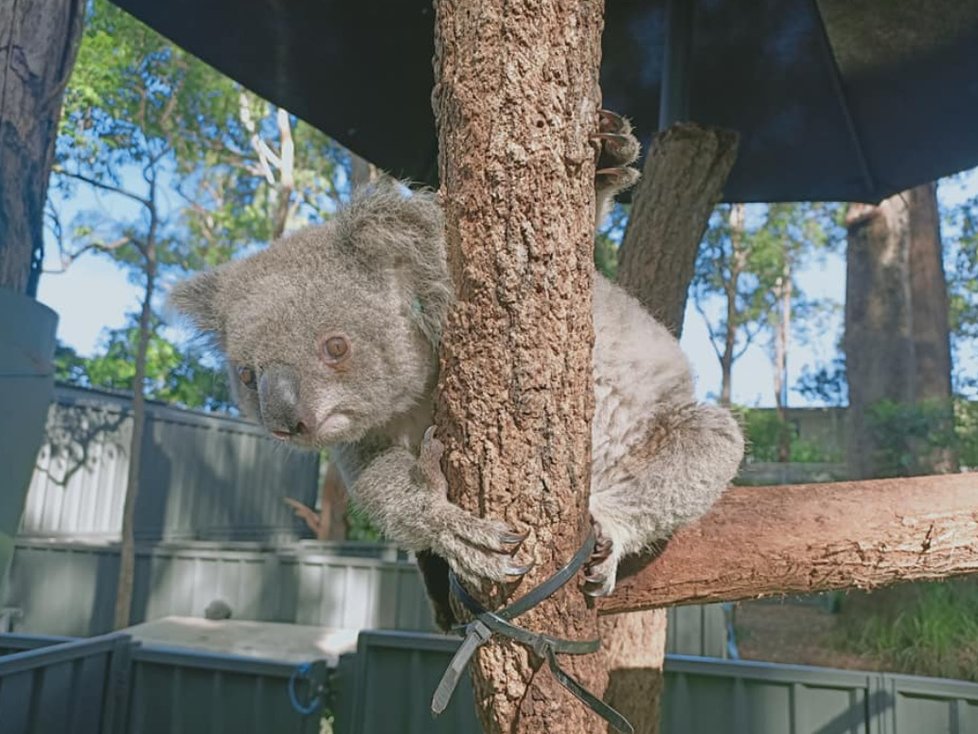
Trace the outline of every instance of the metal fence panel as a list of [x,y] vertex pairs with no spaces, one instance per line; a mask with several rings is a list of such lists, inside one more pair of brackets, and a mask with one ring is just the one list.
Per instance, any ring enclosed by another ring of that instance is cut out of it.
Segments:
[[13,650],[24,644],[26,651],[8,653],[0,657],[0,727],[4,734],[121,734],[126,731],[123,715],[125,677],[134,643],[125,635],[109,635],[98,638],[63,642],[48,638],[25,642],[22,638],[7,639],[0,635],[0,649]]
[[666,653],[723,658],[728,658],[726,619],[722,603],[705,605],[693,605],[668,608],[667,613],[668,617],[667,628]]
[[303,716],[293,709],[287,693],[288,682],[295,666],[291,664],[154,646],[142,646],[134,653],[128,727],[128,734],[265,734],[318,734],[320,728],[319,713]]
[[[404,557],[389,546],[378,544],[320,544],[308,542],[279,547],[248,543],[184,542],[137,547],[133,607],[133,624],[168,616],[201,616],[210,602],[219,598],[230,605],[234,618],[355,629],[434,630],[428,599],[415,565],[410,561],[382,560]],[[15,628],[22,632],[84,636],[107,633],[112,627],[118,568],[118,548],[111,544],[22,539],[18,542],[10,577],[10,590],[5,603],[23,612]],[[722,657],[726,654],[726,628],[721,605],[678,607],[669,610],[667,652]]]
[[899,675],[891,675],[884,681],[885,691],[894,704],[882,714],[887,718],[887,728],[880,729],[888,734],[914,734],[918,732],[941,734],[978,733],[978,696],[975,685],[955,680],[933,679]]
[[681,656],[671,656],[666,663],[663,714],[663,734],[676,734],[684,732],[714,732],[721,734],[871,734],[867,717],[871,683],[878,675],[852,671],[750,662],[708,661]]
[[86,640],[24,635],[0,635],[0,721],[2,734],[300,734],[319,734],[320,712],[305,716],[293,710],[286,688],[295,666],[290,663],[135,644],[126,635],[119,634]]
[[[293,540],[307,531],[281,499],[286,494],[312,506],[316,501],[319,459],[316,454],[287,451],[266,437],[259,427],[238,418],[183,410],[150,401],[147,405],[147,424],[144,437],[140,475],[141,490],[136,510],[136,537],[142,540],[173,539],[234,539]],[[115,394],[58,386],[48,417],[46,442],[39,454],[19,532],[22,537],[81,537],[118,539],[128,466],[128,445],[131,432],[130,399]]]
[[[234,618],[357,629],[376,628],[431,630],[434,626],[426,595],[414,563],[368,557],[369,547],[352,545],[338,547],[360,555],[350,556],[333,553],[334,546],[305,543],[281,547],[231,543],[182,542],[137,547],[132,621],[136,623],[173,615],[200,617],[210,602],[220,598],[230,606]],[[25,539],[17,542],[6,605],[21,609],[15,628],[21,632],[83,636],[103,633],[111,629],[118,572],[118,549],[115,544],[57,542]],[[374,545],[374,556],[397,557],[387,547]]]
[[[978,734],[978,684],[910,676],[738,661],[711,660],[671,655],[666,658],[662,734]],[[464,677],[448,709],[436,720],[428,712],[429,699],[459,642],[454,638],[405,632],[362,632],[355,656],[345,656],[339,667],[336,734],[420,734],[443,731],[458,734],[478,734],[469,681]]]

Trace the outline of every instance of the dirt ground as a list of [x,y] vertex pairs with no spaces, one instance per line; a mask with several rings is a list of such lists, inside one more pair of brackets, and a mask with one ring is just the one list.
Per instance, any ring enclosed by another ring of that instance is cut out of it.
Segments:
[[839,617],[821,607],[788,602],[755,601],[738,603],[735,607],[734,620],[739,651],[742,659],[866,670],[882,670],[880,661],[837,650],[833,642]]

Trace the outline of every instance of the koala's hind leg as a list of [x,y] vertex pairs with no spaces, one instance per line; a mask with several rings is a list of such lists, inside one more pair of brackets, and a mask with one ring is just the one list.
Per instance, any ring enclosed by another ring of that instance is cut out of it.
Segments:
[[594,557],[585,570],[586,580],[585,591],[594,596],[608,595],[614,590],[618,565],[624,556],[642,551],[706,513],[736,474],[743,454],[743,438],[739,425],[727,410],[715,406],[688,405],[671,409],[650,425],[644,440],[635,444],[617,464],[595,474],[589,507],[603,553]]

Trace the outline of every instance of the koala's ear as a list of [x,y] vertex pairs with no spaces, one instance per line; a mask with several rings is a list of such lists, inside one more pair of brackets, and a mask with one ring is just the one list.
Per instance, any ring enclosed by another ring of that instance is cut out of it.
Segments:
[[196,275],[189,279],[177,283],[171,290],[167,298],[166,306],[168,310],[185,317],[201,332],[217,336],[223,331],[223,319],[217,307],[217,298],[219,290],[220,275],[218,271],[208,271]]
[[394,180],[383,180],[376,184],[359,190],[337,214],[333,221],[334,230],[342,248],[365,263],[381,267],[412,267],[417,260],[441,256],[443,229],[441,212],[434,194],[426,191],[412,192]]
[[332,222],[340,250],[352,258],[358,269],[367,272],[384,272],[395,282],[420,330],[433,345],[439,342],[443,322],[452,301],[451,281],[446,264],[442,213],[435,193],[426,191],[412,192],[393,181],[359,191]]

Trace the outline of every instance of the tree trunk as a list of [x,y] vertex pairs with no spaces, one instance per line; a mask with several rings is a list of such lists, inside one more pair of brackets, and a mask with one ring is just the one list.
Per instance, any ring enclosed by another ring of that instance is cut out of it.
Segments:
[[[909,272],[912,309],[912,332],[916,370],[914,383],[916,400],[928,404],[945,415],[940,427],[950,438],[953,434],[953,416],[948,293],[943,265],[943,253],[936,182],[916,187],[906,192],[909,208]],[[953,446],[933,448],[924,461],[925,468],[932,473],[956,472],[959,468],[956,451]]]
[[787,366],[787,357],[790,340],[790,329],[792,290],[792,276],[790,263],[786,263],[776,287],[776,294],[779,308],[775,333],[774,386],[776,409],[779,424],[778,441],[778,461],[783,463],[790,462],[791,442],[791,433],[787,415],[787,387],[788,383]]
[[64,89],[74,63],[83,25],[85,4],[80,0],[0,0],[0,286],[35,296],[43,251],[43,215]]
[[[644,248],[619,264],[619,282],[630,283],[632,292],[645,304],[657,304],[663,313],[674,314],[670,327],[678,337],[681,330],[689,279],[684,286],[675,282],[676,272],[672,265],[695,261],[700,242],[689,236],[689,232],[704,232],[716,201],[702,200],[704,188],[718,197],[736,154],[736,136],[722,131],[695,126],[684,126],[683,135],[659,135],[655,143],[658,161],[669,160],[669,166],[647,164],[639,190],[634,194],[632,218],[627,227],[633,248]],[[638,734],[657,734],[659,727],[667,622],[666,610],[658,609],[600,619],[603,655],[609,678],[603,699],[628,718]],[[714,178],[697,180],[697,190],[675,190],[672,194],[674,208],[667,213],[674,220],[667,225],[664,216],[652,217],[642,201],[642,195],[659,195],[670,185],[683,185],[669,179],[677,170],[707,172]],[[694,166],[681,165],[683,155],[694,162]],[[743,205],[737,205],[741,215],[740,227],[743,231]],[[671,294],[675,301],[669,304],[662,292]],[[659,232],[647,232],[644,227],[660,227]],[[642,220],[635,219],[637,212],[644,212]]]
[[[663,669],[667,636],[667,614],[665,609],[653,609],[599,618],[604,664],[608,671],[608,682],[603,699],[627,718],[637,734],[656,734],[660,731],[661,695],[663,687]],[[610,725],[607,729],[608,734],[615,734]]]
[[[849,234],[845,344],[850,401],[850,472],[854,478],[867,478],[885,472],[924,473],[957,471],[958,466],[953,444],[953,415],[947,293],[943,267],[936,184],[926,184],[889,198],[876,207],[852,204],[846,221]],[[945,434],[950,445],[934,447],[925,439],[908,440],[907,454],[914,456],[910,466],[883,466],[878,459],[879,441],[866,416],[873,405],[884,399],[904,405],[918,405],[934,423],[935,432]]]
[[272,224],[272,239],[279,239],[287,229],[291,210],[291,200],[295,185],[294,170],[294,144],[289,114],[284,108],[278,108],[276,118],[280,139],[279,180],[275,187],[276,193],[276,204]]
[[859,479],[876,476],[880,470],[878,455],[880,448],[870,422],[870,411],[873,405],[884,399],[908,405],[914,401],[915,366],[909,269],[908,207],[906,196],[899,194],[885,200],[878,206],[851,204],[846,219],[848,246],[844,344],[849,395],[849,423],[848,460],[850,477]]
[[[695,256],[715,204],[719,201],[723,185],[736,159],[737,133],[680,122],[655,136],[643,169],[643,176],[634,192],[634,203],[619,255],[620,283],[637,297],[649,311],[675,335],[681,335],[688,289],[694,270]],[[650,278],[661,286],[652,291],[642,287]],[[670,242],[670,247],[658,247],[657,242]],[[677,216],[675,212],[684,212],[686,216]]]
[[721,375],[721,387],[720,404],[730,406],[732,398],[732,366],[735,360],[736,338],[740,323],[737,300],[740,275],[743,269],[746,253],[743,240],[745,229],[745,208],[743,204],[733,204],[730,209],[729,220],[731,243],[731,257],[729,281],[725,285],[726,307],[726,317],[724,325],[724,348],[720,355]]
[[[446,473],[453,501],[470,510],[505,520],[530,532],[523,553],[531,553],[536,565],[517,589],[519,594],[547,578],[576,552],[590,530],[587,509],[590,472],[590,422],[593,409],[591,296],[593,272],[594,156],[588,137],[597,130],[598,72],[603,5],[599,0],[440,0],[436,4],[434,107],[439,130],[440,167],[450,267],[458,300],[444,327],[437,423],[446,447]],[[487,732],[587,732],[599,727],[598,719],[558,684],[541,660],[519,645],[496,639],[481,648],[473,664],[474,687],[481,721]],[[596,614],[573,583],[519,619],[521,626],[570,639],[592,639],[598,635]],[[604,688],[597,656],[572,656],[562,661],[570,673],[593,691]],[[511,589],[479,594],[495,608]]]
[[335,465],[331,463],[328,467],[321,487],[320,502],[319,524],[316,534],[319,540],[339,541],[344,540],[348,537],[349,526],[347,518],[348,496],[347,490]]
[[[640,569],[626,569],[613,595],[600,601],[600,613],[608,614],[682,604],[715,602],[852,588],[866,589],[898,582],[939,579],[978,571],[978,493],[974,475],[950,475],[772,487],[737,487],[729,489],[703,519],[678,531],[658,557]],[[723,549],[722,563],[718,561],[718,549]]]
[[[133,426],[130,444],[126,494],[124,502],[121,537],[120,564],[114,618],[114,629],[122,629],[130,624],[135,567],[135,512],[139,489],[142,444],[145,425],[145,384],[147,353],[151,332],[152,300],[155,291],[156,271],[157,266],[155,245],[151,234],[144,253],[146,282],[139,322],[139,332],[134,374],[132,412]],[[155,228],[155,224],[151,224],[151,233]]]

